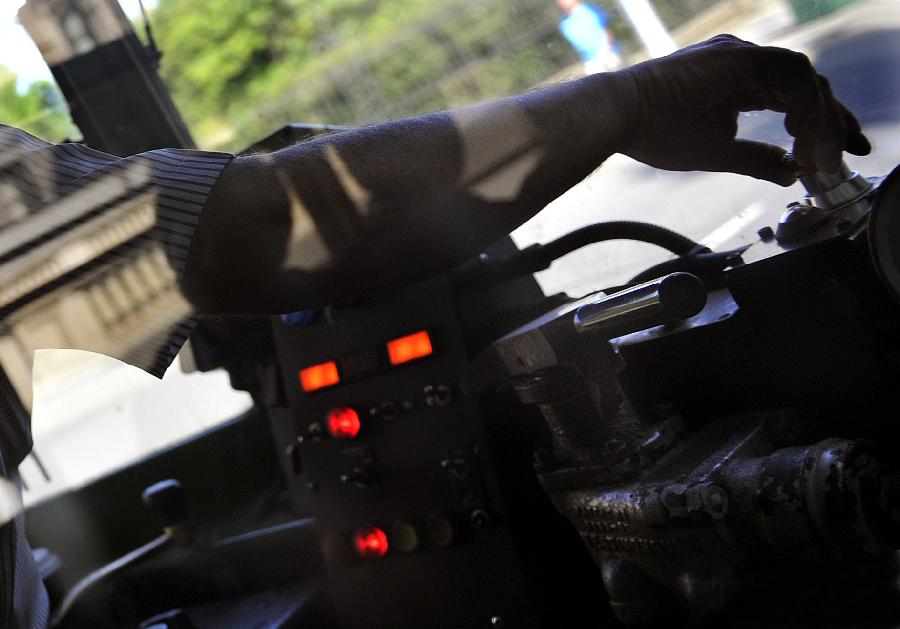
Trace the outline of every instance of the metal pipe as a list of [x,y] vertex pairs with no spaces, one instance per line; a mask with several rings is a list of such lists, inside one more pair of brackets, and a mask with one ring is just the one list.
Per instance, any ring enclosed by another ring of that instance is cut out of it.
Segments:
[[625,289],[579,307],[575,312],[574,323],[578,332],[602,333],[610,338],[688,318],[699,313],[706,304],[707,292],[703,282],[693,275],[679,272]]

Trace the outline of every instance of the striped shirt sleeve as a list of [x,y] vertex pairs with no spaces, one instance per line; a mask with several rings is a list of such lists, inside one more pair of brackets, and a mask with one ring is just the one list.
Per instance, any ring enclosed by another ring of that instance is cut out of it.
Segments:
[[[115,259],[123,277],[122,284],[132,299],[143,291],[136,284],[148,280],[137,273],[139,262],[128,258],[134,249],[150,251],[154,262],[169,280],[171,287],[177,289],[180,285],[193,236],[206,201],[219,175],[233,156],[226,154],[192,150],[160,149],[113,161],[76,180],[65,192],[75,192],[81,188],[107,184],[110,180],[117,186],[124,180],[126,190],[113,203],[119,206],[137,202],[137,207],[142,208],[145,216],[142,226],[150,227],[131,238],[121,256],[111,254],[109,259]],[[182,315],[175,322],[164,326],[141,344],[128,347],[127,352],[114,356],[139,367],[161,378],[192,331],[196,321],[189,313],[190,305],[172,295],[172,307],[167,317],[161,317],[160,322],[174,319],[177,311]],[[138,309],[143,305],[139,299],[132,304]],[[148,210],[152,205],[152,222]],[[129,278],[129,267],[133,267]]]
[[0,278],[0,366],[23,398],[30,402],[30,365],[34,349],[75,348],[106,354],[142,368],[161,378],[195,325],[190,306],[180,293],[180,282],[198,220],[219,175],[232,158],[229,154],[192,150],[160,149],[120,159],[75,143],[52,145],[14,128],[0,125]]

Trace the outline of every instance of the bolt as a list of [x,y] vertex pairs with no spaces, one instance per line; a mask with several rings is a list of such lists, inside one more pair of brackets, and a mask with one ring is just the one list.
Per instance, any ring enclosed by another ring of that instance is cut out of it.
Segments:
[[423,388],[424,400],[428,406],[446,406],[453,400],[453,391],[448,385],[427,385]]
[[687,498],[684,485],[670,485],[663,489],[661,493],[661,501],[671,510],[682,510],[686,508],[687,504]]
[[310,481],[306,483],[306,487],[308,491],[313,492],[317,491],[318,489],[318,485],[314,482]]
[[724,495],[721,491],[712,491],[708,494],[709,502],[709,508],[717,512],[722,511],[724,508],[726,503]]
[[396,402],[388,400],[381,402],[378,408],[378,414],[386,420],[390,421],[396,418],[399,412],[398,406]]
[[757,232],[758,235],[763,242],[769,242],[775,238],[774,230],[770,226],[761,227]]
[[492,628],[498,629],[502,629],[505,625],[502,617],[494,615],[490,619],[490,624]]
[[436,389],[437,399],[437,403],[440,405],[447,405],[452,401],[453,397],[453,393],[452,389],[448,386],[444,385],[438,385]]
[[474,528],[478,530],[483,530],[489,527],[491,523],[491,517],[484,509],[475,509],[470,514],[470,520]]
[[782,216],[781,223],[789,223],[797,220],[809,214],[813,208],[797,204],[796,206],[792,207]]

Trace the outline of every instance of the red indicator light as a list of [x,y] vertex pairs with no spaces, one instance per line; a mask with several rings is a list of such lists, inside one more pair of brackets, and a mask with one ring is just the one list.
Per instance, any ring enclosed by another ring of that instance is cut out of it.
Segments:
[[329,410],[326,416],[326,423],[328,431],[333,438],[340,439],[351,439],[356,437],[359,433],[361,428],[361,424],[359,416],[356,410],[350,407],[339,407]]
[[333,360],[308,367],[303,369],[299,372],[299,376],[302,390],[308,393],[337,384],[340,380],[337,365]]
[[427,331],[420,331],[415,333],[389,341],[387,345],[388,357],[392,365],[398,365],[431,355],[433,353],[433,349],[430,337]]
[[360,529],[354,533],[354,546],[359,556],[365,558],[375,558],[384,556],[388,551],[388,540],[385,532],[381,529],[373,526],[372,528]]

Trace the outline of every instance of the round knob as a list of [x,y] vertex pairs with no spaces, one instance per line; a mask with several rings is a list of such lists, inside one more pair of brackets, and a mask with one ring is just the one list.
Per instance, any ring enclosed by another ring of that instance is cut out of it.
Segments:
[[165,529],[172,529],[183,526],[188,518],[184,490],[181,483],[175,479],[167,479],[156,483],[146,488],[142,494],[143,503],[159,517]]
[[810,204],[823,209],[834,209],[848,205],[856,201],[869,192],[873,187],[872,183],[859,173],[851,170],[842,162],[840,169],[835,173],[815,172],[801,177],[801,182],[807,191],[807,199]]

